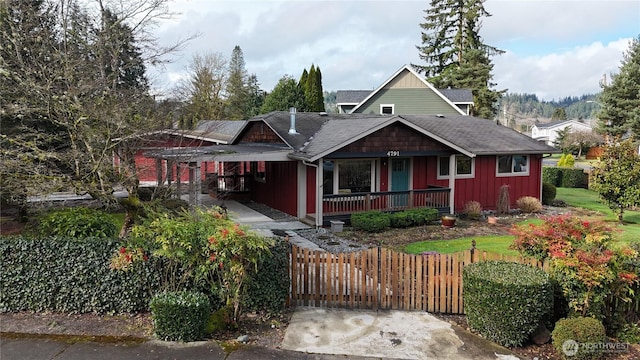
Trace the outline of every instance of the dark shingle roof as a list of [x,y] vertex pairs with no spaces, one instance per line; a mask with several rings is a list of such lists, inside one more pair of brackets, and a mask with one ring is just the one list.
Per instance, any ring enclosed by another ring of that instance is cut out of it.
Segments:
[[546,128],[550,128],[561,124],[566,122],[570,122],[572,120],[554,120],[556,121],[547,122],[549,123],[538,124],[534,125],[539,129]]
[[372,90],[338,90],[336,93],[336,104],[357,104],[364,100],[370,93],[371,95]]
[[521,154],[552,153],[558,152],[558,150],[510,128],[497,124],[493,121],[469,116],[453,115],[448,115],[444,117],[430,116],[411,116],[407,115],[401,117],[423,129],[429,133],[437,136],[475,155]]
[[290,126],[290,114],[286,112],[273,112],[250,120],[251,121],[263,121],[277,133],[294,150],[290,157],[313,161],[355,141],[386,126],[399,122],[411,127],[427,136],[431,137],[454,149],[470,156],[508,154],[533,154],[556,153],[556,149],[509,128],[499,125],[492,121],[463,115],[447,115],[443,117],[431,115],[405,115],[345,114],[296,113],[296,129],[299,134],[293,135],[288,133]]
[[245,121],[221,120],[200,120],[195,129],[189,132],[193,136],[197,136],[210,139],[214,139],[224,141],[229,141],[245,126]]
[[438,91],[448,98],[451,102],[456,103],[473,103],[473,95],[471,89],[438,89]]

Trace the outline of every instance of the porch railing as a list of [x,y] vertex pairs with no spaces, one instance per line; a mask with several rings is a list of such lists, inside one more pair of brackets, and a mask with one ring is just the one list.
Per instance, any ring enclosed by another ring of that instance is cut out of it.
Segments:
[[450,189],[441,187],[431,187],[426,189],[402,191],[370,192],[330,195],[323,195],[323,215],[327,217],[344,215],[348,215],[352,213],[372,210],[389,211],[401,211],[413,208],[418,208],[429,207],[436,208],[442,213],[448,213],[450,208],[449,199]]

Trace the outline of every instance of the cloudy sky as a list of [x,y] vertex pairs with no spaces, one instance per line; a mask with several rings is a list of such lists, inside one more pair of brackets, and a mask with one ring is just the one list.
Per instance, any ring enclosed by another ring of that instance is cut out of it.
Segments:
[[[220,53],[228,59],[235,45],[239,45],[243,51],[248,72],[256,74],[262,89],[270,91],[285,74],[298,79],[303,69],[315,64],[322,70],[324,90],[375,89],[404,64],[420,63],[416,46],[420,44],[421,22],[430,1],[356,0],[311,1],[307,0],[267,1],[173,0],[169,9],[179,13],[174,19],[162,22],[156,30],[161,41],[168,43],[193,34],[201,34],[176,55],[173,62],[154,75],[154,85],[160,92],[170,88],[185,72],[190,59],[196,53]],[[487,0],[484,7],[492,16],[484,19],[480,34],[486,43],[505,50],[505,54],[493,58],[496,87],[514,93],[536,93],[540,99],[547,100],[598,92],[603,75],[617,72],[631,39],[640,35],[640,1],[636,0]]]

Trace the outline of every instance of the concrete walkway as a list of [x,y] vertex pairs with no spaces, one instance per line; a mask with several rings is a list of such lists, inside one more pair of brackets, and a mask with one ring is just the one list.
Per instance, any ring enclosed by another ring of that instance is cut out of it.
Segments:
[[295,312],[287,328],[282,345],[282,349],[311,353],[370,357],[392,359],[457,359],[461,360],[520,359],[507,349],[491,342],[471,334],[458,327],[441,320],[425,312],[413,311],[373,311],[298,307]]
[[[281,233],[286,233],[289,237],[289,241],[297,246],[317,251],[326,251],[314,243],[298,235],[295,230],[311,229],[310,226],[299,221],[276,221],[236,201],[225,201],[224,205],[228,213],[232,220],[242,225],[245,225],[260,235],[270,237],[274,236],[274,231]],[[203,199],[201,203],[205,206],[222,205],[222,203],[212,199],[207,201]]]

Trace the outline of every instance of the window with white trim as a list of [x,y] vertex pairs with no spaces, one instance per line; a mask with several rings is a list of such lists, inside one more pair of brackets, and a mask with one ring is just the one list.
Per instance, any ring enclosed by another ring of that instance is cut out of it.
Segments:
[[529,155],[503,155],[501,156],[497,156],[497,176],[524,176],[529,175]]
[[393,104],[381,104],[380,107],[380,114],[386,114],[390,115],[395,113],[394,109],[395,105]]
[[[475,159],[467,156],[461,155],[455,155],[456,162],[455,177],[458,178],[473,178],[475,170]],[[438,179],[444,179],[448,178],[450,173],[449,164],[449,157],[438,157]]]
[[367,159],[361,160],[325,160],[323,163],[323,194],[340,194],[366,192],[370,192],[375,191],[375,160]]

